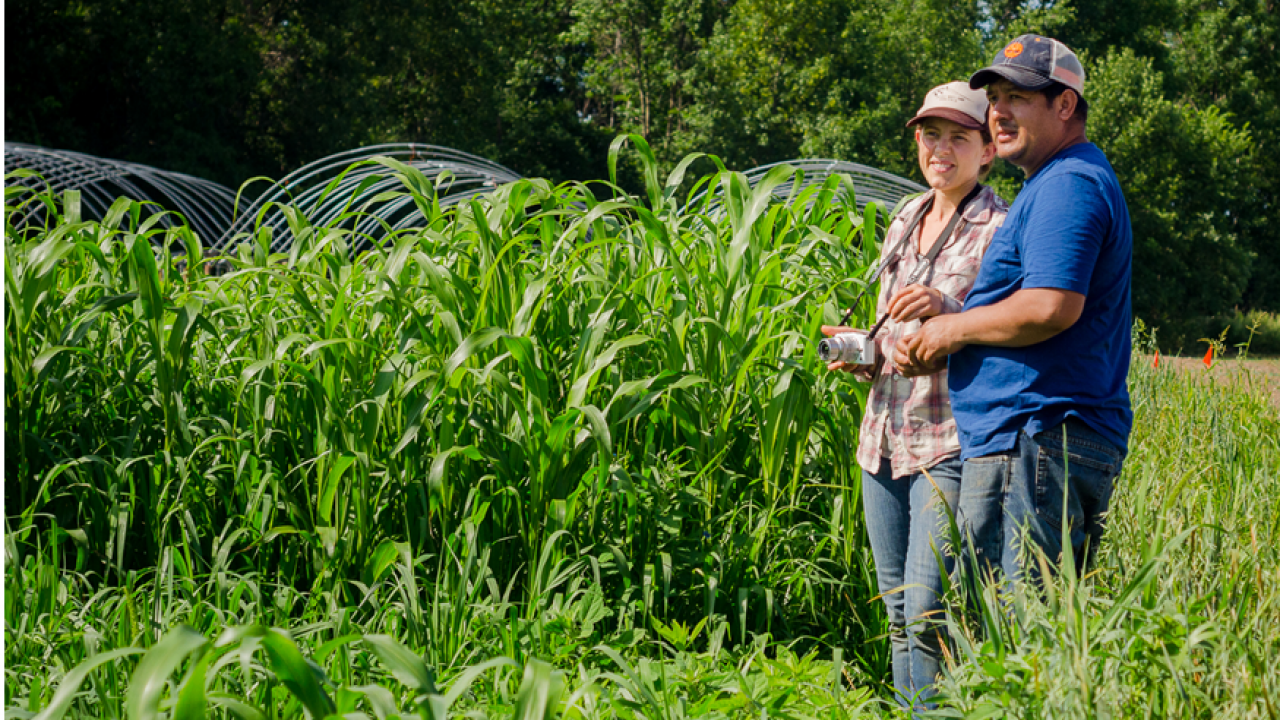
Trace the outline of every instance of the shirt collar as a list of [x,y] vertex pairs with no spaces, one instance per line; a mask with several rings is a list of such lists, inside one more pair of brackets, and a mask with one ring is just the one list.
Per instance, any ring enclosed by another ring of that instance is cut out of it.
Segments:
[[984,185],[978,195],[966,207],[962,216],[965,222],[971,224],[981,224],[989,221],[995,206],[995,194],[991,187]]
[[[966,224],[979,224],[988,222],[995,207],[996,196],[991,186],[983,185],[981,190],[978,194],[965,208],[962,217]],[[904,207],[909,218],[918,212],[935,196],[937,190],[931,189]]]

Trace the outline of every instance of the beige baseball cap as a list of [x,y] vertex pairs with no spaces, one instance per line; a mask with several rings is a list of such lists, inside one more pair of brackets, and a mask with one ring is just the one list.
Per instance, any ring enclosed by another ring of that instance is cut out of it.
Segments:
[[952,121],[967,128],[979,130],[987,124],[988,102],[985,91],[971,89],[968,83],[958,81],[944,84],[934,88],[926,95],[923,104],[912,119],[907,124],[908,128],[930,117],[936,117]]

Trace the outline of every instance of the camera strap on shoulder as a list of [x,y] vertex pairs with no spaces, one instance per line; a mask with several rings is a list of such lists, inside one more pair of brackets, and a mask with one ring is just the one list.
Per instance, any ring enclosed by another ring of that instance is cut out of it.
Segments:
[[[846,325],[865,293],[871,288],[885,271],[898,260],[906,245],[910,243],[923,219],[932,210],[933,200],[932,197],[914,217],[903,234],[899,242],[874,273],[841,320],[840,325]],[[924,274],[933,264],[941,250],[947,243],[959,222],[968,204],[981,192],[983,185],[979,182],[963,199],[929,252],[915,268],[905,284],[909,285],[918,283]],[[888,318],[887,312],[870,330],[868,337],[873,338]]]

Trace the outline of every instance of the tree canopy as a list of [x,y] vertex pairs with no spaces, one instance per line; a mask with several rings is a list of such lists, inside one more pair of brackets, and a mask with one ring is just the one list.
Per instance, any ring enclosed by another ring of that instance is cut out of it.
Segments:
[[[606,148],[617,132],[640,132],[669,166],[691,151],[713,152],[737,170],[804,155],[839,157],[917,178],[907,121],[930,86],[967,77],[1011,37],[1029,30],[1060,38],[1080,53],[1089,74],[1090,137],[1106,151],[1120,177],[1133,217],[1135,236],[1135,312],[1150,322],[1221,312],[1237,306],[1280,311],[1280,237],[1276,225],[1280,172],[1275,154],[1257,151],[1280,140],[1280,76],[1276,48],[1280,14],[1273,0],[1142,0],[1121,4],[1092,0],[808,0],[455,0],[336,2],[332,0],[163,0],[142,4],[120,0],[17,0],[6,4],[6,139],[146,163],[235,185],[254,175],[278,176],[333,152],[379,142],[417,141],[449,146],[495,159],[526,175],[585,180],[604,177]],[[999,164],[992,183],[1011,198],[1021,185],[1021,172]]]

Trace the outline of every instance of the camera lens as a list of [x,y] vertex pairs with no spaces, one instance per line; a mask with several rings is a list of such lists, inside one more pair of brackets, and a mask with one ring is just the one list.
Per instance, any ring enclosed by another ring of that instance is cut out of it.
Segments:
[[818,354],[821,360],[826,363],[830,363],[834,360],[835,350],[830,342],[830,341],[823,339],[818,344]]

